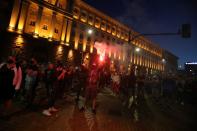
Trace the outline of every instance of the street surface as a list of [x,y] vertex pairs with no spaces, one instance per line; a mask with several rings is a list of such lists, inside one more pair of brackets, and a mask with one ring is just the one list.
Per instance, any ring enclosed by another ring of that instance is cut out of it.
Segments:
[[[196,116],[196,112],[193,108],[186,105],[185,106],[177,105],[172,105],[165,103],[160,100],[160,102],[155,102],[150,98],[146,94],[143,102],[139,103],[135,112],[135,116],[127,110],[125,108],[122,101],[118,97],[113,95],[109,89],[103,89],[98,95],[98,103],[96,115],[93,114],[90,109],[85,109],[87,110],[81,112],[78,108],[82,105],[82,101],[77,107],[74,101],[74,97],[71,93],[64,99],[57,102],[57,106],[60,111],[56,113],[51,117],[47,117],[42,114],[42,110],[43,110],[47,101],[43,99],[37,101],[38,106],[34,109],[30,110],[24,108],[24,106],[16,102],[13,107],[13,110],[8,117],[4,118],[0,118],[0,131],[196,131],[197,129],[196,127],[197,121],[195,121]],[[83,101],[83,98],[80,99]]]

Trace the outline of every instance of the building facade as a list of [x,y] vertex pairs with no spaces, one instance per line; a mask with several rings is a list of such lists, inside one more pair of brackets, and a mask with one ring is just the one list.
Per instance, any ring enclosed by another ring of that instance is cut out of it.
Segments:
[[185,65],[185,72],[187,76],[196,78],[197,76],[197,62],[186,62]]
[[170,52],[166,50],[163,50],[163,56],[162,54],[163,58],[162,61],[164,65],[165,73],[175,75],[177,73],[178,61],[178,57],[174,55]]
[[85,56],[94,52],[94,46],[96,42],[105,43],[108,45],[112,45],[130,46],[126,53],[123,51],[118,51],[110,49],[104,53],[113,60],[130,63],[127,65],[134,65],[137,70],[144,70],[146,73],[156,71],[160,72],[165,70],[166,64],[161,60],[165,58],[164,57],[165,51],[151,41],[146,38],[142,36],[132,39],[139,34],[131,28],[110,17],[81,0],[14,0],[14,2],[10,20],[8,28],[8,31],[13,32],[20,34],[28,34],[32,36],[36,39],[44,38],[49,41],[53,41],[57,42],[61,45],[70,47],[76,51],[82,52],[81,54]]

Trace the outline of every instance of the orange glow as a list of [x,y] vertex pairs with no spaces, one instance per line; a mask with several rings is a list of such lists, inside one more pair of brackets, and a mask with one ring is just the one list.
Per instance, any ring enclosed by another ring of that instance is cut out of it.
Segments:
[[9,33],[10,32],[14,32],[14,28],[10,26],[8,28]]
[[116,52],[114,52],[114,59],[116,59]]
[[86,42],[84,42],[83,45],[83,50],[85,53],[86,49]]
[[35,33],[33,36],[34,38],[38,38],[38,34]]
[[73,16],[75,19],[79,19],[79,15],[78,14],[74,14]]
[[118,59],[121,60],[121,55],[119,55]]
[[111,57],[111,51],[109,51],[108,54],[109,57]]
[[15,40],[16,46],[21,47],[22,47],[24,42],[24,37],[23,39],[22,35],[18,35]]
[[81,18],[81,21],[85,23],[87,20],[86,18]]
[[97,28],[100,28],[100,24],[95,24],[96,29]]
[[101,55],[99,57],[100,62],[103,62],[104,61],[104,57],[105,56]]
[[93,53],[93,44],[91,44],[90,49],[90,53]]
[[62,46],[58,46],[57,52],[58,54],[62,54],[63,50],[63,47]]
[[75,41],[74,49],[75,48],[77,51],[78,47],[78,41]]
[[73,60],[73,50],[70,49],[68,53],[68,60],[70,60],[68,61]]
[[70,42],[70,38],[71,30],[72,22],[70,20],[68,23],[68,27],[66,37],[66,43],[69,43]]

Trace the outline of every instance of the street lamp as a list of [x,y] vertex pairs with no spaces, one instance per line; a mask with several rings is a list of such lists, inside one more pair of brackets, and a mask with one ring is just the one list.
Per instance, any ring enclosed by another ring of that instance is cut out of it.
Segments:
[[137,52],[140,52],[140,48],[136,47],[138,48],[135,48],[136,53]]
[[88,33],[90,36],[93,32],[93,30],[92,29],[88,29]]
[[162,62],[162,63],[166,63],[166,61],[163,57]]

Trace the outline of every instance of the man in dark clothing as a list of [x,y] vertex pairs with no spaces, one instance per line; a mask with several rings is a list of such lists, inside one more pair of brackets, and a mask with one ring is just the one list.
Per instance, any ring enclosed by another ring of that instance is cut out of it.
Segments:
[[130,108],[133,104],[135,98],[136,92],[135,93],[136,87],[136,77],[134,73],[134,71],[131,71],[129,75],[128,76],[127,80],[128,84],[127,86],[128,90],[128,98],[127,96],[128,103],[127,101],[128,105],[128,108]]
[[80,79],[81,75],[81,69],[79,67],[75,67],[75,70],[74,71],[72,84],[73,88],[76,92],[76,104],[78,104],[79,99],[81,90],[81,86],[79,85],[81,85],[80,81],[81,77]]
[[7,63],[2,64],[0,67],[0,103],[1,101],[4,105],[4,108],[7,109],[0,112],[1,113],[5,113],[6,111],[6,110],[10,109],[10,108],[12,104],[12,100],[14,96],[15,92],[15,89],[13,81],[14,80],[14,76],[15,74],[13,69],[15,66],[15,61],[13,59],[9,58],[7,62]]
[[55,88],[55,82],[57,78],[55,72],[54,66],[53,64],[49,64],[48,67],[48,68],[45,72],[45,83],[47,91],[48,101],[48,109],[44,110],[43,113],[43,114],[47,116],[51,116],[52,115],[51,112],[56,112],[57,110],[54,106],[56,98],[57,88],[56,86]]
[[76,94],[77,92],[76,97],[76,102],[78,105],[79,98],[81,93],[83,89],[85,89],[87,81],[88,72],[87,68],[82,65],[81,67],[77,67],[74,74],[73,84],[75,85],[73,85],[76,90]]

